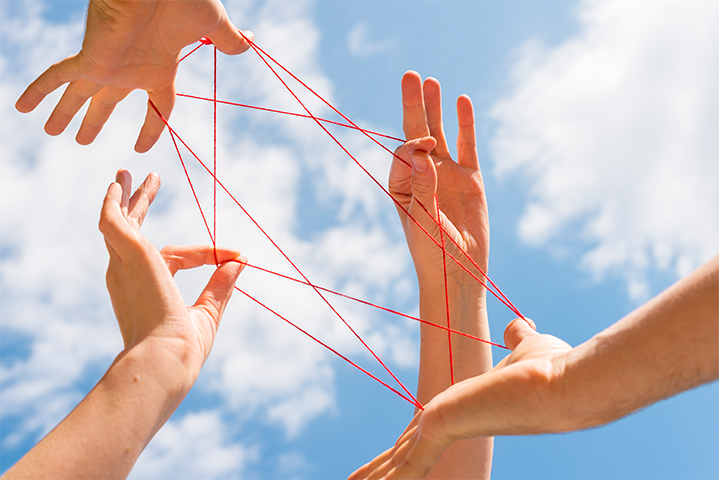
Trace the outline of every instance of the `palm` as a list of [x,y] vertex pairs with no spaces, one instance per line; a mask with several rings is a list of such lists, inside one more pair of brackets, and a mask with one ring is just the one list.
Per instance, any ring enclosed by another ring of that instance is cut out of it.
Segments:
[[[23,112],[32,111],[46,95],[66,83],[70,84],[44,127],[49,135],[57,135],[63,132],[70,121],[88,99],[93,98],[76,138],[79,144],[89,144],[95,139],[117,104],[136,88],[146,90],[150,99],[166,118],[170,116],[175,100],[175,79],[181,49],[205,36],[211,39],[223,53],[238,54],[250,47],[229,20],[220,0],[173,1],[163,0],[119,3],[99,0],[89,2],[86,33],[81,51],[52,66],[30,85],[17,102],[16,107]],[[155,144],[165,125],[150,106],[135,148],[139,152],[147,151]]]

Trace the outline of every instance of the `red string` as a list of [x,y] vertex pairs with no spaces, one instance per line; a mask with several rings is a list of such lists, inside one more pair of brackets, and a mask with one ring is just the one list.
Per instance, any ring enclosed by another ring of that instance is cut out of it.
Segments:
[[[421,405],[413,395],[369,346],[357,333],[331,304],[319,289],[313,287],[315,291],[334,313],[348,328],[362,344],[406,393],[409,397],[413,399],[412,403],[420,409]],[[213,176],[214,180],[228,195],[250,220],[256,226],[278,251],[293,267],[309,286],[314,286],[299,268],[287,255],[279,246],[223,184],[220,180]],[[176,137],[209,174],[213,175],[213,173],[208,167],[186,143],[168,123],[151,100],[148,100],[150,104],[163,121],[168,129],[172,136]],[[181,155],[176,143],[174,143],[177,152],[182,161]]]
[[217,146],[217,47],[214,47],[213,68],[213,180],[213,237],[212,235],[214,257],[216,265],[219,265],[217,254],[216,242],[217,238],[217,233],[216,229],[217,225]]
[[494,346],[508,350],[508,347],[467,333],[442,326],[417,317],[416,317],[382,306],[345,294],[323,287],[311,284],[306,282],[259,266],[246,263],[246,267],[248,267],[277,276],[291,281],[316,288],[331,294],[369,306],[390,313],[441,329],[459,335]]
[[[297,77],[261,48],[240,32],[260,58],[307,113],[322,129],[371,179],[383,192],[387,194],[396,205],[440,248],[444,250],[441,245],[384,187],[319,121],[309,110],[293,91],[268,62],[263,55],[264,55],[339,115],[351,125],[362,131],[358,126]],[[502,303],[512,310],[515,314],[527,321],[520,312],[489,278],[483,270],[472,258],[448,233],[421,202],[417,202],[432,220],[439,226],[441,233],[445,233],[451,241],[493,287],[498,291],[497,293],[468,269],[453,256],[448,253],[447,255],[482,285]],[[399,160],[409,166],[407,162],[395,154],[371,136],[363,132],[368,138]]]
[[267,310],[283,320],[307,336],[335,354],[353,366],[372,378],[392,391],[405,400],[422,410],[425,408],[411,395],[412,400],[368,371],[352,361],[331,347],[315,337],[280,314],[247,293],[236,286],[234,288]]
[[[450,320],[449,297],[446,259],[447,253],[443,233],[440,231],[441,243],[442,241],[443,264],[444,287],[445,293],[445,299],[448,341],[449,363],[451,385],[454,385],[454,373],[453,360],[452,339],[450,329],[451,325]],[[438,224],[441,224],[439,201],[436,192],[434,196],[435,197],[436,209]]]
[[[213,243],[214,251],[216,246],[217,184],[221,187],[302,277],[304,281],[296,279],[258,267],[253,267],[312,287],[322,299],[409,396],[403,394],[376,377],[243,291],[239,289],[245,295],[368,375],[388,388],[409,402],[422,409],[418,401],[353,329],[322,294],[321,290],[440,328],[448,331],[451,379],[454,384],[451,334],[454,333],[505,348],[501,345],[450,329],[449,300],[446,257],[450,258],[520,317],[525,318],[505,295],[475,262],[457,243],[449,234],[448,237],[490,284],[492,289],[447,251],[443,233],[447,234],[440,221],[438,204],[437,209],[437,219],[419,202],[424,211],[438,224],[440,231],[441,243],[437,242],[419,223],[360,163],[324,126],[321,122],[328,123],[359,130],[370,139],[404,163],[408,164],[372,137],[379,136],[400,141],[399,139],[360,128],[272,57],[246,37],[240,32],[253,49],[308,114],[305,115],[217,100],[217,48],[214,49],[214,87],[213,94],[214,138],[213,171],[210,170],[171,127],[152,102],[150,102],[156,112],[167,126],[204,222]],[[308,279],[229,191],[217,178],[217,102],[313,119],[368,176],[386,193],[443,252],[443,265],[445,284],[447,327],[441,326],[314,285]],[[176,137],[213,178],[213,232],[211,232],[176,141]],[[347,121],[349,125],[315,117],[262,55],[267,57]],[[204,37],[197,47],[179,60],[182,61],[202,46],[213,43]],[[210,99],[188,95],[178,94],[185,97],[206,100]]]
[[[289,112],[281,110],[261,107],[245,104],[220,100],[216,100],[217,103],[270,112],[280,114],[305,118],[312,118],[311,116],[299,113]],[[318,117],[316,117],[319,121],[350,129],[364,132],[368,134],[393,140],[403,142],[403,140],[399,138],[346,124]],[[212,102],[213,99],[197,96],[187,94],[177,93],[176,96]]]

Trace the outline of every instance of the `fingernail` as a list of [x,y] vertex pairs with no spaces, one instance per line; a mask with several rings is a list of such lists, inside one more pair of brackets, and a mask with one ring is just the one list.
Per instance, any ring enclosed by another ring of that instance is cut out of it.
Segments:
[[414,170],[415,170],[420,173],[424,173],[428,170],[428,166],[427,161],[425,158],[413,155],[411,156]]

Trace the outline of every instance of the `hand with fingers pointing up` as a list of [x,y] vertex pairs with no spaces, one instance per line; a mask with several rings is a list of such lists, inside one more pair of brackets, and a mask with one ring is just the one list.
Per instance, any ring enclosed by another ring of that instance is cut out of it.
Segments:
[[[223,248],[214,249],[212,245],[200,246],[168,246],[159,251],[140,234],[140,227],[160,185],[160,178],[152,172],[131,197],[131,178],[129,171],[122,170],[117,173],[117,181],[110,186],[104,202],[99,227],[104,236],[110,257],[106,278],[108,289],[126,348],[131,348],[150,337],[168,339],[181,349],[176,354],[185,360],[196,375],[210,352],[218,325],[225,307],[231,296],[235,282],[245,263],[239,251]],[[207,286],[193,306],[187,307],[173,279],[177,270],[194,268],[204,265],[215,265],[217,259],[218,266]],[[176,337],[184,340],[176,343]]]
[[[652,403],[718,378],[718,292],[719,264],[717,256],[665,292],[574,349],[560,338],[538,333],[531,319],[513,320],[505,330],[505,344],[513,351],[492,369],[489,346],[448,335],[445,331],[423,324],[421,328],[420,361],[417,399],[423,404],[395,445],[350,475],[350,479],[490,478],[493,436],[566,432],[605,424]],[[420,315],[424,320],[482,337],[488,333],[485,294],[480,283],[447,259],[451,256],[464,263],[463,251],[473,258],[472,267],[487,270],[489,237],[487,207],[475,144],[472,104],[467,96],[461,96],[457,103],[459,129],[457,163],[451,158],[443,132],[439,83],[430,77],[423,82],[416,72],[407,72],[402,81],[405,142],[395,153],[390,173],[389,190],[394,197],[415,266],[420,290]]]
[[[123,478],[127,476],[141,452],[178,406],[193,385],[211,349],[222,314],[231,296],[235,282],[246,262],[238,251],[210,246],[168,246],[159,252],[139,231],[160,184],[158,175],[152,172],[131,197],[131,175],[122,169],[109,188],[103,204],[100,225],[110,257],[107,273],[107,286],[123,339],[124,348],[97,385],[64,420],[3,475],[3,479],[26,478]],[[178,270],[195,268],[202,265],[216,265],[216,269],[194,305],[186,306],[173,278]]]
[[[220,0],[147,0],[141,1],[89,0],[85,37],[80,52],[51,66],[28,87],[16,103],[16,108],[23,113],[33,111],[46,95],[69,82],[68,87],[45,125],[45,131],[51,135],[60,135],[87,99],[93,98],[76,137],[77,142],[84,145],[92,143],[118,103],[134,89],[146,90],[149,97],[166,119],[170,117],[175,101],[175,78],[182,48],[198,41],[204,36],[210,39],[221,52],[231,55],[240,54],[250,46],[229,19]],[[136,152],[145,153],[155,144],[164,128],[164,124],[149,104],[147,114],[135,147]],[[251,32],[243,32],[250,40],[254,38]]]
[[[478,277],[483,278],[476,266],[487,272],[489,249],[488,209],[475,143],[474,113],[470,98],[463,95],[457,99],[457,119],[459,127],[456,162],[450,154],[443,127],[440,84],[435,78],[428,78],[423,82],[419,74],[409,71],[402,78],[403,127],[407,140],[395,153],[389,175],[389,190],[395,201],[418,277],[420,317],[424,320],[489,340],[485,290],[483,285],[456,263],[454,258]],[[424,324],[421,328],[420,360],[417,399],[425,405],[454,383],[485,373],[492,368],[491,346]],[[433,475],[445,478],[465,478],[469,476],[490,476],[493,443],[491,437],[458,442],[446,451],[434,467]],[[475,265],[466,258],[465,253],[472,259]]]

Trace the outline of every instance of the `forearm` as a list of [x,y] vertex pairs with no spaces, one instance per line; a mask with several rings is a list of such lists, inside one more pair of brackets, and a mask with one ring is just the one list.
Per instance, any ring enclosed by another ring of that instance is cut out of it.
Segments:
[[144,447],[177,407],[193,383],[194,378],[189,378],[188,371],[175,354],[150,342],[145,342],[119,355],[100,381],[81,403],[51,432],[6,473],[5,478],[123,478],[127,476]]
[[716,257],[645,305],[569,353],[565,370],[566,395],[565,406],[568,415],[568,427],[574,429],[604,424],[652,403],[718,378],[718,261]]
[[[418,389],[418,400],[424,404],[451,386],[449,342],[452,346],[452,364],[453,378],[456,383],[489,371],[492,367],[492,361],[490,345],[452,333],[449,341],[447,331],[430,325],[422,324]],[[493,438],[475,438],[456,442],[447,449],[428,474],[426,478],[489,478],[491,469]],[[449,294],[450,328],[481,338],[489,338],[485,295],[482,287],[474,283],[457,284],[450,279]],[[447,326],[448,320],[443,280],[433,282],[420,282],[420,314],[423,319],[438,325]]]
[[[449,335],[447,330],[426,324],[421,324],[421,336],[418,390],[418,400],[424,404],[431,400],[434,396],[451,386],[450,344],[452,347],[452,377],[456,383],[489,371],[492,367],[492,353],[488,344],[456,334]],[[484,290],[476,284],[458,284],[450,279],[448,296],[450,305],[446,305],[443,279],[432,281],[420,281],[420,315],[423,320],[444,327],[448,327],[448,308],[450,328],[480,338],[489,338],[489,332]]]

